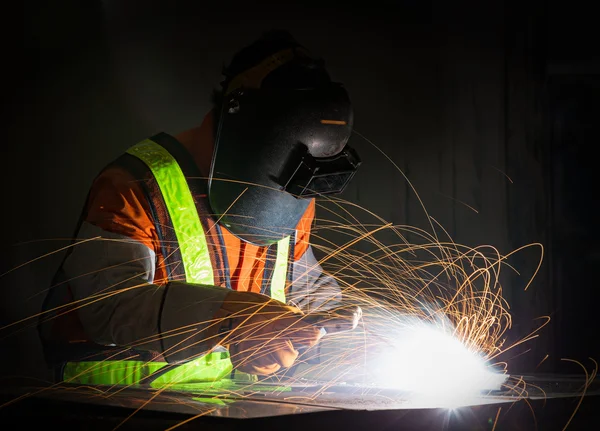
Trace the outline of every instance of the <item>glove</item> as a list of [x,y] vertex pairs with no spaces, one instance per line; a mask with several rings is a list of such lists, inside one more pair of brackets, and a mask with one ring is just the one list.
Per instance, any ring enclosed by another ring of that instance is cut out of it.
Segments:
[[300,309],[283,303],[260,293],[231,291],[226,296],[220,309],[215,315],[215,319],[223,319],[221,325],[225,337],[218,343],[228,348],[234,368],[248,374],[268,375],[276,372],[282,368],[288,368],[295,362],[299,354],[298,349],[304,347],[312,347],[319,341],[322,335],[319,329],[303,320],[304,315]]

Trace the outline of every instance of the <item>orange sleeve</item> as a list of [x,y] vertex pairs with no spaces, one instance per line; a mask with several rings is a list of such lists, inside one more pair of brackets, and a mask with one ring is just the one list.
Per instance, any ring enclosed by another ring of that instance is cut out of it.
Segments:
[[296,261],[300,259],[307,249],[310,244],[310,237],[311,227],[315,217],[315,199],[311,199],[311,201],[300,221],[297,226],[297,231],[296,244],[294,250],[294,260]]
[[150,207],[141,188],[134,177],[125,170],[118,168],[108,168],[97,177],[92,186],[88,199],[86,221],[109,232],[119,234],[138,241],[144,244],[157,253],[158,237],[151,214]]

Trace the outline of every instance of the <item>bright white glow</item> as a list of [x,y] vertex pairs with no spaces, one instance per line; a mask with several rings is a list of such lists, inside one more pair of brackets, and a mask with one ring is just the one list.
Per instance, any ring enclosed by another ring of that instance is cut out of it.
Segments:
[[498,390],[509,376],[491,371],[482,358],[469,350],[459,341],[439,327],[422,325],[407,326],[396,332],[391,342],[392,346],[377,353],[371,364],[371,370],[374,374],[378,384],[386,387],[413,392],[417,401],[427,400],[441,407],[456,407],[469,404],[469,400],[480,395],[483,391]]

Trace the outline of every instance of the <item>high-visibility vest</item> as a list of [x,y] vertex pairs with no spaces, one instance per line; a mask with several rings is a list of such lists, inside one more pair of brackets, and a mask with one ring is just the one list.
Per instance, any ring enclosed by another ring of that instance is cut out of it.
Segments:
[[[205,183],[186,149],[176,140],[167,134],[161,133],[130,148],[116,163],[141,179],[155,220],[155,227],[161,241],[162,253],[169,280],[208,285],[220,285],[226,288],[231,288],[226,250],[221,234],[220,226],[210,217]],[[135,360],[106,360],[68,362],[63,366],[62,377],[63,382],[85,384],[135,384],[166,366],[167,362],[155,362]],[[227,351],[212,352],[182,365],[154,380],[155,385],[189,381],[214,381],[230,374],[233,368]],[[268,248],[261,292],[285,303],[285,286],[291,278],[294,240],[288,236]]]

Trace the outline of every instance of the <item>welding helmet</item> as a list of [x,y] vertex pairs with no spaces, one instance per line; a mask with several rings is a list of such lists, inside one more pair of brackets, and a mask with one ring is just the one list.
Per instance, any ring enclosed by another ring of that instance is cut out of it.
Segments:
[[209,200],[215,217],[232,233],[244,241],[261,246],[270,245],[294,233],[297,225],[314,196],[341,194],[361,163],[357,153],[347,145],[352,130],[353,112],[349,97],[342,84],[331,81],[321,62],[313,59],[303,47],[294,46],[279,51],[269,56],[262,62],[231,79],[224,91],[215,137],[215,146],[209,180]]

